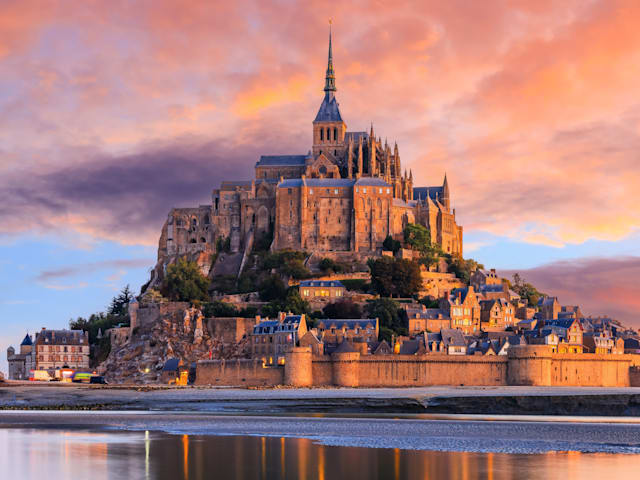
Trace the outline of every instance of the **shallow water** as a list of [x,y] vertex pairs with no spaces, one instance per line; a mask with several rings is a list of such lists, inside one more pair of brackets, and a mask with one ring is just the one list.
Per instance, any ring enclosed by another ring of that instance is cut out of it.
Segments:
[[163,413],[142,414],[118,412],[2,412],[0,419],[0,454],[1,478],[41,479],[266,479],[411,479],[415,478],[508,479],[616,479],[637,478],[640,465],[640,425],[521,422],[383,419],[249,417]]
[[620,454],[583,454],[576,452],[555,452],[534,455],[454,452],[415,451],[411,450],[328,446],[316,444],[312,440],[280,437],[175,435],[153,432],[127,432],[45,429],[13,429],[0,429],[0,463],[3,467],[2,478],[39,479],[89,479],[93,480],[122,478],[137,479],[319,479],[407,479],[411,478],[524,479],[557,478],[568,479],[637,478],[640,456]]

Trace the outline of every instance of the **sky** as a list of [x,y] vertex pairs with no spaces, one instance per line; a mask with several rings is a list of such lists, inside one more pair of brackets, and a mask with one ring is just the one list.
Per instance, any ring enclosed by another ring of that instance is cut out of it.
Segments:
[[[328,20],[331,16],[338,102],[349,130],[366,130],[372,121],[376,134],[398,144],[403,165],[412,170],[416,186],[439,185],[447,173],[459,225],[464,226],[464,254],[509,275],[516,272],[565,304],[580,304],[587,315],[607,314],[640,328],[640,80],[640,3],[635,0],[518,0],[385,2],[251,1],[220,2],[147,0],[135,1],[1,0],[0,13],[0,348],[18,344],[27,331],[68,326],[69,319],[103,310],[118,290],[128,282],[137,291],[154,265],[160,229],[170,208],[205,204],[222,179],[249,179],[259,154],[304,154],[311,146],[311,123],[322,100],[327,50]],[[0,370],[7,370],[3,353]]]

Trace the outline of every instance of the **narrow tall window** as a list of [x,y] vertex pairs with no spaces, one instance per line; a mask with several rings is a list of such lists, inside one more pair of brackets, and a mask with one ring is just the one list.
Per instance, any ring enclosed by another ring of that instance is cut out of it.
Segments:
[[320,141],[323,141],[324,139],[324,130],[322,129],[320,129]]
[[337,128],[334,127],[334,141],[337,141]]
[[330,129],[331,128],[327,128],[326,133],[326,137],[328,142],[329,141],[331,140]]

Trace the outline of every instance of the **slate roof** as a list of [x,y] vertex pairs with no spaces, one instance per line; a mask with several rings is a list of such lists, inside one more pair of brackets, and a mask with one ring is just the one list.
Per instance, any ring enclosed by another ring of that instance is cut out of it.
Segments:
[[381,178],[377,177],[361,177],[355,181],[355,186],[370,186],[391,187],[388,183]]
[[427,192],[432,201],[436,201],[436,197],[442,200],[443,196],[443,186],[435,186],[433,187],[417,187],[413,188],[413,197],[414,199],[423,201],[426,200]]
[[256,167],[261,166],[304,166],[308,157],[307,155],[262,155],[259,160],[256,164]]
[[[304,184],[310,187],[319,187],[317,188],[325,187],[329,188],[336,187],[351,187],[355,181],[351,179],[336,179],[332,178],[312,179],[304,179]],[[301,187],[303,184],[303,179],[299,179],[285,179],[278,184],[278,188],[282,188]]]
[[353,353],[357,351],[352,347],[348,341],[343,341],[343,342],[339,344],[337,348],[332,352],[334,353]]
[[322,319],[318,321],[318,325],[322,322],[325,326],[325,328],[330,328],[330,326],[335,325],[335,328],[341,329],[344,325],[345,327],[350,330],[357,328],[366,328],[368,324],[372,325],[375,329],[378,321],[377,319]]
[[297,331],[301,320],[301,315],[287,315],[281,323],[279,320],[269,320],[263,321],[253,327],[253,334],[270,334],[280,332],[293,332]]
[[36,344],[40,345],[45,344],[51,344],[58,345],[56,344],[77,345],[88,345],[88,340],[85,334],[82,330],[41,330],[37,335],[36,340]]
[[462,331],[455,329],[441,329],[440,333],[442,337],[442,341],[444,342],[445,346],[457,346],[466,347],[467,345],[463,335]]
[[340,287],[344,288],[344,285],[340,281],[336,280],[327,281],[317,280],[307,280],[300,282],[300,287]]
[[26,346],[33,345],[32,339],[30,335],[28,334],[26,334],[24,339],[23,340],[20,345],[22,346]]
[[339,109],[339,105],[334,95],[325,94],[325,96],[314,121],[315,122],[343,122]]
[[545,320],[545,326],[552,327],[559,327],[566,328],[566,329],[570,328],[576,319],[572,318],[568,319],[559,319]]
[[503,292],[504,290],[503,285],[493,285],[483,284],[478,287],[478,293],[494,293]]
[[346,132],[345,135],[345,143],[348,143],[349,137],[353,138],[353,142],[356,143],[358,142],[360,138],[363,138],[363,144],[365,140],[369,138],[368,132],[364,131],[360,131],[358,132]]
[[[433,319],[450,320],[449,314],[446,310],[434,308],[430,308],[420,311],[414,312],[412,318],[425,319]],[[440,314],[441,318],[438,318]]]
[[420,349],[420,340],[408,340],[403,342],[400,347],[399,354],[404,355],[414,355],[418,353]]
[[165,363],[162,369],[162,371],[170,371],[172,372],[177,371],[180,363],[180,360],[177,358],[169,358]]

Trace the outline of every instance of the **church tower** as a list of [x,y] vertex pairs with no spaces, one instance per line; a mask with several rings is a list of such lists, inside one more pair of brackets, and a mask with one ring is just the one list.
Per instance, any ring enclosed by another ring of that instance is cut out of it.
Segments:
[[335,81],[335,74],[333,66],[332,47],[331,30],[330,28],[329,38],[328,62],[325,79],[325,85],[324,89],[325,95],[316,117],[313,123],[313,154],[315,158],[322,153],[329,159],[335,161],[344,155],[346,126],[342,119],[339,109],[338,103],[335,97],[336,88]]

